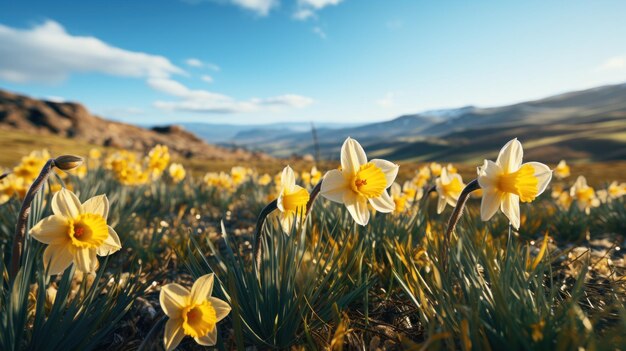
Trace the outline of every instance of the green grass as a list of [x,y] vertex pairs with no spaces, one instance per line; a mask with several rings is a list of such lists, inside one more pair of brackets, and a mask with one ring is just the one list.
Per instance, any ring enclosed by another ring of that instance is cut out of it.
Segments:
[[[257,216],[270,200],[274,185],[260,186],[252,176],[232,191],[208,186],[196,175],[174,185],[166,175],[144,186],[130,187],[119,184],[110,170],[92,168],[83,180],[70,175],[66,181],[83,202],[96,194],[106,194],[111,204],[108,221],[122,239],[122,250],[101,261],[93,283],[69,269],[62,275],[47,280],[41,256],[43,245],[29,238],[19,278],[10,282],[7,272],[19,202],[16,198],[0,206],[0,271],[4,272],[0,287],[0,350],[53,349],[161,350],[164,324],[158,296],[162,285],[175,282],[190,288],[194,279],[208,273],[216,273],[214,295],[232,305],[231,313],[219,326],[218,350],[271,349],[364,349],[384,345],[392,349],[468,350],[473,349],[558,350],[580,349],[613,350],[626,346],[626,270],[622,246],[626,226],[625,198],[594,208],[589,216],[575,208],[560,210],[547,192],[533,203],[522,205],[522,228],[513,233],[501,213],[488,222],[480,221],[480,200],[471,198],[448,248],[442,245],[450,208],[438,216],[434,209],[434,197],[425,197],[403,214],[375,214],[367,226],[357,226],[344,206],[318,198],[304,224],[284,234],[275,217],[270,216],[261,230],[263,253],[259,270],[251,257]],[[624,164],[574,165],[568,184],[581,172],[600,185],[623,176]],[[30,223],[51,214],[49,193],[39,193]],[[42,139],[53,153],[83,153],[91,145],[55,144],[54,139]],[[207,164],[193,160],[186,164],[199,172],[231,168],[233,164]],[[402,163],[399,182],[413,175],[418,165]],[[178,350],[201,350],[191,338],[184,338]],[[475,165],[459,166],[467,182],[475,170]],[[46,290],[52,286],[57,290],[56,300],[46,302]],[[263,166],[273,174],[286,161]],[[541,255],[543,239],[547,232],[552,240]],[[22,155],[5,156],[5,162],[14,162]],[[337,166],[330,163],[319,166],[323,171]],[[311,164],[298,164],[294,168],[301,170]]]

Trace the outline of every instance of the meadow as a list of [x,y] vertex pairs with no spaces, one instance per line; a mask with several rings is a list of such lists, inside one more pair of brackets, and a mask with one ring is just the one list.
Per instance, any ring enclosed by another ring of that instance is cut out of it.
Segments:
[[[337,153],[337,162],[245,165],[173,160],[166,147],[157,146],[145,155],[123,150],[101,149],[88,145],[59,145],[50,140],[50,151],[34,150],[27,138],[13,133],[13,151],[3,153],[0,187],[0,231],[2,283],[0,287],[0,350],[106,350],[215,349],[370,350],[613,350],[626,348],[626,256],[624,252],[626,225],[624,163],[572,165],[521,164],[521,146],[513,141],[484,158],[496,162],[454,165],[445,163],[400,164],[368,158],[356,140],[348,139]],[[59,156],[71,152],[81,157]]]

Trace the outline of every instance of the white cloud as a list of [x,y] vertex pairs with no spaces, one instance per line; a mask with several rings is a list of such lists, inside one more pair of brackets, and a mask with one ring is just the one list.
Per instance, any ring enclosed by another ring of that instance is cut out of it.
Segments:
[[318,10],[330,5],[335,5],[339,4],[342,0],[298,0],[299,5],[303,6],[304,7],[310,7],[315,9]]
[[289,94],[273,97],[261,99],[256,97],[246,101],[237,100],[229,96],[204,90],[192,90],[180,83],[170,79],[157,78],[148,80],[148,85],[157,91],[180,98],[180,101],[157,101],[153,104],[160,109],[174,111],[187,111],[205,113],[241,113],[261,111],[265,107],[280,107],[303,108],[313,103],[313,99],[295,94]]
[[186,60],[185,59],[185,64],[191,67],[198,68],[207,68],[214,71],[220,71],[221,69],[218,65],[208,62],[204,62],[196,58],[190,58]]
[[312,29],[313,33],[317,34],[320,38],[324,39],[326,38],[326,34],[324,30],[321,27],[317,26]]
[[209,2],[221,4],[228,4],[237,6],[246,10],[251,11],[261,16],[267,16],[270,10],[278,4],[279,0],[181,0],[184,2],[191,4],[196,4]]
[[213,82],[213,78],[211,76],[207,75],[202,75],[201,78],[204,82],[211,83]]
[[185,61],[185,62],[188,66],[193,67],[200,68],[204,66],[203,62],[198,59],[194,58],[190,58]]
[[0,78],[12,82],[27,82],[31,81],[54,82],[62,81],[73,73],[87,73],[92,72],[127,77],[146,78],[157,77],[164,78],[169,77],[173,74],[186,74],[183,70],[173,64],[165,57],[127,50],[112,46],[94,37],[86,36],[74,36],[66,32],[60,24],[49,20],[32,28],[23,30],[0,25]]
[[386,108],[390,108],[394,106],[396,102],[396,94],[393,92],[387,92],[383,98],[376,100],[376,104],[381,107]]
[[306,20],[315,17],[315,13],[325,7],[333,5],[337,5],[344,0],[298,0],[295,12],[293,14],[293,18],[297,20]]
[[315,16],[315,12],[313,10],[309,9],[299,9],[293,14],[293,18],[298,20],[302,20],[302,21]]
[[601,65],[600,65],[598,69],[603,71],[610,70],[621,70],[626,69],[626,56],[617,56],[608,59]]

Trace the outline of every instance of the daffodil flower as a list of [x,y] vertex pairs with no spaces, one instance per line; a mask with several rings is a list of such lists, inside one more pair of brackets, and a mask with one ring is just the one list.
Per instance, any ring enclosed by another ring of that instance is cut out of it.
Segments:
[[530,162],[522,164],[523,150],[521,143],[516,139],[512,139],[501,150],[496,161],[485,160],[483,166],[478,168],[478,181],[483,191],[483,196],[481,204],[481,217],[483,221],[489,220],[499,208],[507,217],[514,228],[519,229],[520,223],[520,211],[519,202],[531,202],[545,190],[552,177],[552,172],[546,165],[536,162]]
[[570,190],[570,196],[575,199],[578,207],[580,211],[584,211],[586,214],[590,214],[590,209],[593,207],[598,207],[600,204],[600,202],[596,195],[595,191],[592,187],[588,186],[585,176],[579,176],[577,180]]
[[97,256],[107,256],[121,249],[120,239],[116,233],[106,222],[109,209],[109,202],[105,195],[96,196],[81,204],[76,195],[72,192],[64,188],[53,196],[51,204],[53,215],[43,219],[31,229],[30,235],[37,240],[48,245],[44,252],[43,258],[49,274],[53,275],[61,273],[72,263],[76,264],[78,270],[86,273],[95,271],[98,264]]
[[279,214],[281,226],[284,232],[289,233],[292,227],[294,219],[298,214],[302,215],[306,211],[306,206],[309,200],[309,193],[303,187],[296,185],[295,175],[292,169],[288,166],[282,170],[280,185],[280,192],[277,201],[277,207],[281,213]]
[[567,164],[565,160],[561,160],[558,164],[554,171],[555,176],[560,179],[563,179],[570,176],[570,168]]
[[395,204],[394,213],[400,213],[404,212],[407,208],[407,202],[411,203],[410,202],[408,195],[403,192],[402,188],[399,184],[394,182],[390,189],[390,194]]
[[374,159],[368,162],[365,152],[359,143],[355,139],[347,138],[344,143],[341,150],[341,169],[328,171],[323,179],[320,194],[331,201],[344,204],[355,221],[361,225],[367,225],[370,215],[368,208],[368,203],[377,211],[388,214],[394,210],[395,204],[387,190],[393,183],[397,175],[399,166],[386,160]]
[[165,349],[169,351],[175,349],[185,336],[191,336],[199,344],[205,346],[214,346],[217,341],[217,331],[216,324],[228,315],[231,308],[226,302],[211,296],[214,283],[214,273],[201,276],[193,285],[191,291],[181,285],[173,283],[163,286],[160,293],[160,305],[164,312],[169,318],[165,325],[164,342]]
[[182,164],[176,163],[172,163],[169,167],[168,171],[171,178],[174,183],[178,183],[185,179],[185,175],[186,177],[186,172]]
[[443,212],[447,204],[453,207],[456,206],[459,197],[462,191],[465,186],[460,175],[455,173],[450,175],[447,168],[442,168],[440,177],[436,179],[436,190],[438,194],[438,198],[437,213],[439,214]]

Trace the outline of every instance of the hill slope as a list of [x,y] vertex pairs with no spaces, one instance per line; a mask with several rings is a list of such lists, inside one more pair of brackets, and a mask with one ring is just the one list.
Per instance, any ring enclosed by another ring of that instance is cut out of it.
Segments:
[[146,129],[123,123],[110,121],[91,114],[83,105],[76,103],[63,103],[40,100],[0,90],[0,130],[17,130],[28,133],[47,135],[56,135],[67,138],[74,138],[87,143],[102,146],[141,151],[145,151],[157,144],[167,145],[172,153],[183,157],[220,160],[224,159],[245,160],[268,157],[258,153],[252,153],[242,150],[231,150],[209,144],[178,126],[157,127],[150,129]]
[[[448,113],[427,113],[403,116],[389,121],[349,128],[330,130],[317,130],[322,157],[337,157],[342,140],[349,136],[356,138],[365,146],[369,154],[396,160],[420,160],[473,161],[491,154],[512,137],[517,137],[524,141],[529,156],[548,162],[557,161],[562,158],[591,161],[626,159],[626,84],[621,84],[590,89],[512,105],[492,108],[465,107]],[[274,134],[265,139],[260,135],[253,139],[240,138],[237,142],[248,147],[263,150],[277,156],[286,156],[292,153],[312,153],[313,143],[310,132],[281,135]]]

